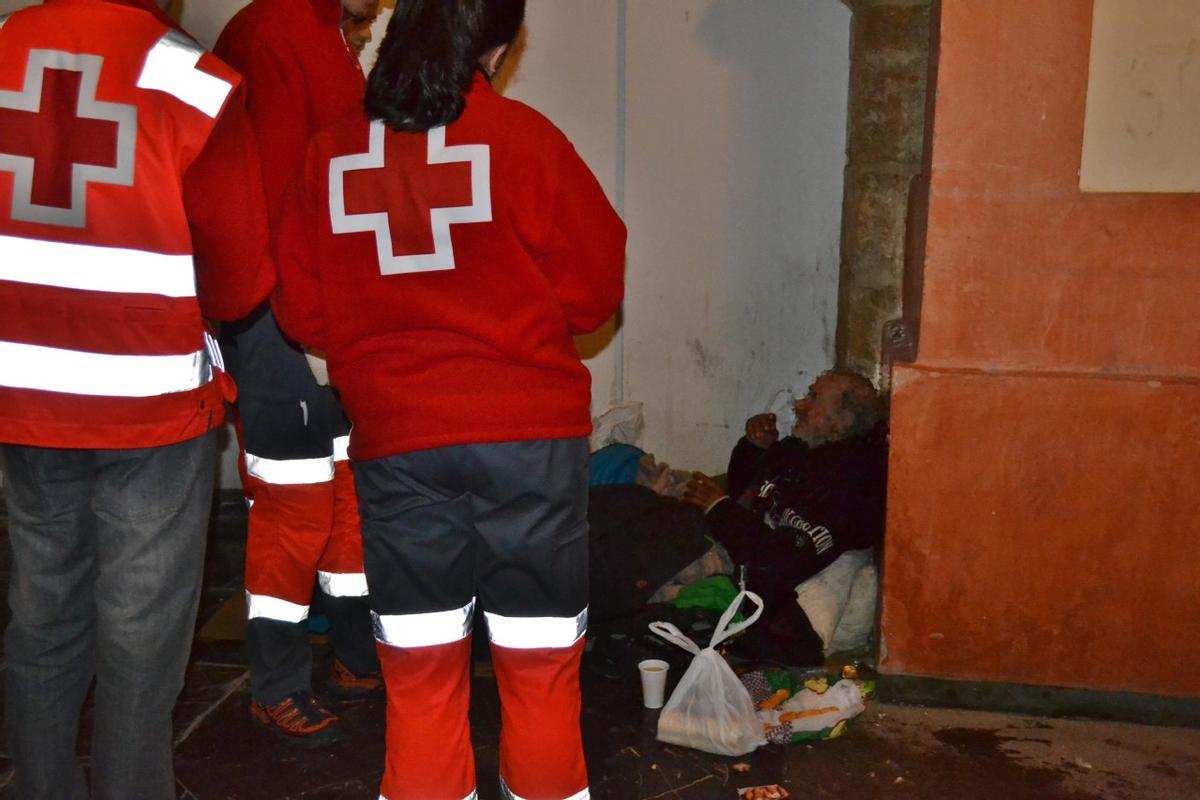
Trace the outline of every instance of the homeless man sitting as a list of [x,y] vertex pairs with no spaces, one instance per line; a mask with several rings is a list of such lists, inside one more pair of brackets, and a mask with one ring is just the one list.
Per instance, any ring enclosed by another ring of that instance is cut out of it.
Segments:
[[[884,524],[887,442],[883,402],[869,382],[856,374],[832,371],[817,377],[806,396],[795,403],[796,421],[790,436],[780,439],[774,414],[759,414],[746,421],[746,433],[732,452],[728,473],[729,495],[714,481],[700,473],[693,473],[682,499],[704,510],[710,534],[726,548],[734,563],[746,565],[748,587],[763,597],[765,609],[758,636],[747,636],[747,645],[759,657],[794,665],[821,664],[831,630],[815,631],[817,623],[797,602],[797,588],[847,554],[843,562],[869,563],[870,549],[881,541]],[[873,618],[873,597],[868,615]]]

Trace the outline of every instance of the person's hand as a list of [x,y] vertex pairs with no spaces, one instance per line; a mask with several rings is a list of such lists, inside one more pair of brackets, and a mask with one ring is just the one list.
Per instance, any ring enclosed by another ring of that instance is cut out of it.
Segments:
[[754,415],[746,421],[746,438],[752,444],[760,448],[766,448],[778,441],[779,437],[775,414],[769,413]]
[[717,483],[707,476],[699,472],[693,472],[691,478],[685,486],[682,497],[684,501],[705,511],[717,501],[727,496],[725,492]]

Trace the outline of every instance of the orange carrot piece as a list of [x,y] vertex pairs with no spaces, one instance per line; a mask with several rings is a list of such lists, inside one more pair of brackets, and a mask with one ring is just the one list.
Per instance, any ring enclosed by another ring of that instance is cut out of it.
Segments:
[[779,720],[781,723],[799,719],[824,715],[824,714],[837,711],[839,707],[833,706],[803,711],[787,712],[780,715]]
[[772,710],[776,708],[790,697],[791,693],[785,688],[780,688],[770,697],[758,705],[759,710]]

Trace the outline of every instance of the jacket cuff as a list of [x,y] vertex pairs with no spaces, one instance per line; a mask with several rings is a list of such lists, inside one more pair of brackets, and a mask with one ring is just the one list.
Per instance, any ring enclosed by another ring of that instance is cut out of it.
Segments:
[[719,498],[711,503],[705,508],[703,513],[707,515],[711,510],[724,501],[730,500],[731,499],[729,495],[726,495]]

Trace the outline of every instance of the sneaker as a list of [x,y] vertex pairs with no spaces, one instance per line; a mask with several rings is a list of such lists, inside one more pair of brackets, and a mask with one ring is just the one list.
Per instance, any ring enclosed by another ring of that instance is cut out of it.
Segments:
[[327,686],[331,694],[337,697],[344,698],[360,697],[381,690],[384,685],[380,672],[371,672],[361,675],[353,672],[335,656],[327,680]]
[[308,746],[318,746],[331,743],[337,739],[335,722],[339,718],[323,706],[307,691],[297,691],[275,704],[269,706],[252,700],[251,713],[255,720],[272,732]]

